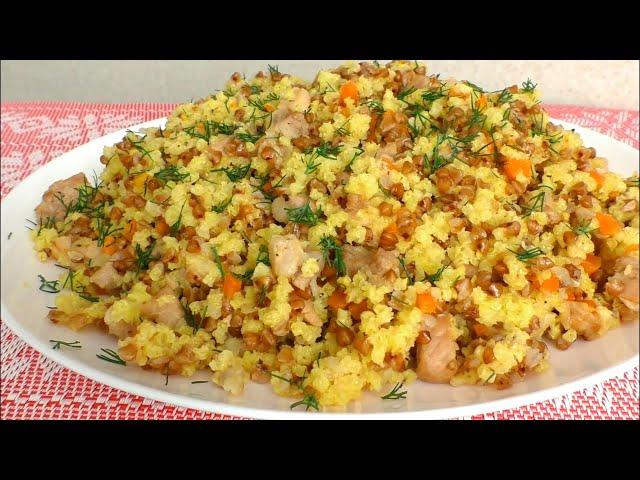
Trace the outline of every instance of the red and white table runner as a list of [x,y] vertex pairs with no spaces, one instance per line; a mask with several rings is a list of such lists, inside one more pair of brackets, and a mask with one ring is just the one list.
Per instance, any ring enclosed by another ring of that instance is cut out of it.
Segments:
[[[0,419],[227,419],[232,417],[173,406],[134,395],[109,387],[72,372],[41,355],[27,345],[4,324],[0,324]],[[175,105],[169,104],[89,104],[58,102],[28,102],[1,104],[1,197],[5,196],[16,184],[37,168],[69,150],[108,133],[169,114]],[[547,401],[512,409],[471,417],[477,419],[639,419],[639,373],[636,367],[620,375],[589,388]],[[606,134],[639,149],[639,112],[571,106],[547,106],[550,115]]]

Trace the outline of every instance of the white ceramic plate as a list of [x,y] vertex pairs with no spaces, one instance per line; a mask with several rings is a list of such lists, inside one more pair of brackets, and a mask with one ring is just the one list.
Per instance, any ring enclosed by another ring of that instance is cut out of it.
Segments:
[[[58,276],[60,270],[51,263],[43,264],[36,258],[28,232],[26,218],[34,219],[34,208],[39,202],[43,193],[52,182],[82,171],[90,177],[92,171],[100,172],[103,166],[98,162],[104,146],[116,144],[124,135],[126,130],[120,130],[68,152],[34,172],[11,191],[1,204],[1,282],[1,318],[10,328],[35,349],[71,370],[100,382],[131,393],[172,404],[231,415],[258,418],[286,419],[301,418],[315,419],[326,418],[447,418],[479,414],[523,405],[556,397],[597,383],[637,365],[639,346],[639,323],[635,322],[609,332],[604,338],[592,342],[578,341],[567,352],[551,348],[551,368],[543,374],[531,376],[525,381],[505,390],[470,386],[456,387],[415,382],[409,387],[406,400],[382,400],[373,393],[365,393],[361,400],[353,403],[345,410],[333,410],[321,413],[289,410],[292,399],[277,397],[268,385],[248,384],[243,396],[233,397],[211,383],[191,384],[196,380],[208,380],[210,375],[203,371],[191,378],[171,376],[166,387],[164,376],[131,365],[124,367],[95,358],[101,347],[116,348],[116,340],[95,329],[75,332],[46,320],[47,305],[53,305],[54,295],[38,291],[38,273],[50,279]],[[599,155],[609,159],[611,169],[627,176],[638,169],[638,151],[606,136],[565,122],[553,121],[580,133],[586,145],[596,148]],[[83,349],[53,350],[49,339],[80,340]],[[165,118],[130,127],[135,131],[141,128],[164,125]]]

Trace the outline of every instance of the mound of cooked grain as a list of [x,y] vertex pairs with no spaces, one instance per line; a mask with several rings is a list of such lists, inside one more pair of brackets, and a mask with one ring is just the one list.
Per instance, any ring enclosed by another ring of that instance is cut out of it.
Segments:
[[68,268],[57,282],[41,280],[46,289],[61,290],[49,319],[78,329],[94,323],[118,337],[121,359],[166,374],[192,375],[198,369],[211,369],[213,382],[233,394],[241,394],[247,381],[270,382],[277,394],[300,397],[294,405],[309,408],[345,404],[360,397],[363,390],[386,391],[392,384],[415,380],[507,386],[529,373],[547,369],[547,340],[564,350],[579,338],[596,339],[620,322],[638,319],[638,178],[625,180],[607,170],[607,161],[582,144],[578,135],[550,123],[533,82],[490,93],[467,81],[441,80],[415,63],[393,62],[386,65],[349,63],[333,71],[320,71],[312,84],[272,68],[249,81],[234,73],[225,90],[199,101],[178,106],[164,128],[129,134],[119,143],[103,150],[104,171],[92,184],[81,174],[53,184],[36,210],[41,224],[33,236],[38,254]]

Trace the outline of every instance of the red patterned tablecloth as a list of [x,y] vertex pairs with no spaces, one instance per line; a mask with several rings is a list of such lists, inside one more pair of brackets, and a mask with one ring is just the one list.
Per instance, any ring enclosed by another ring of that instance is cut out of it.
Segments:
[[[75,373],[47,359],[21,341],[6,325],[1,324],[0,373],[0,419],[225,419],[230,417],[170,405],[136,396],[98,383]],[[170,104],[89,104],[54,102],[1,104],[1,192],[2,198],[22,179],[40,166],[70,149],[113,131],[167,115],[174,106]],[[477,419],[639,419],[638,366],[621,375],[594,386],[559,398],[522,407],[473,417]],[[639,112],[566,106],[548,106],[548,110],[553,117],[575,123],[598,131],[638,148],[639,140]]]

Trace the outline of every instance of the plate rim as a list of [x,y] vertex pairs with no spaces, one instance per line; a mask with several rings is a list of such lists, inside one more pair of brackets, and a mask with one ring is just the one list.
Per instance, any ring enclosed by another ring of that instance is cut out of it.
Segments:
[[[0,318],[21,340],[41,354],[75,373],[124,392],[168,404],[217,414],[243,418],[262,419],[296,420],[305,419],[313,420],[332,419],[446,419],[485,414],[548,400],[589,387],[615,376],[639,364],[639,352],[625,360],[607,368],[565,383],[540,390],[464,406],[435,408],[430,410],[366,413],[344,412],[319,412],[293,411],[239,406],[228,403],[200,399],[165,391],[128,380],[107,371],[98,369],[49,348],[19,322],[0,298]],[[5,204],[10,203],[16,192],[43,168],[57,162],[63,162],[66,157],[72,156],[79,150],[106,137],[124,134],[128,130],[137,130],[161,125],[169,117],[162,117],[108,133],[78,146],[62,154],[37,168],[13,187],[9,193],[0,200],[0,212],[4,218]],[[626,143],[592,129],[554,118],[549,119],[566,129],[577,128],[605,138],[610,142],[614,142],[638,154],[638,149]],[[1,242],[4,247],[5,239],[2,234]]]

